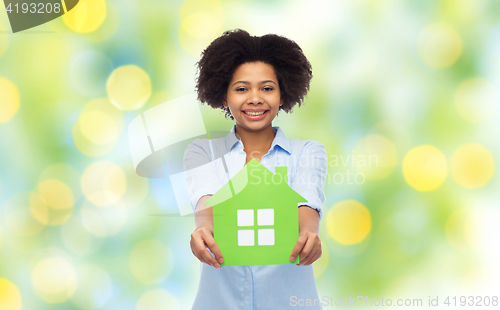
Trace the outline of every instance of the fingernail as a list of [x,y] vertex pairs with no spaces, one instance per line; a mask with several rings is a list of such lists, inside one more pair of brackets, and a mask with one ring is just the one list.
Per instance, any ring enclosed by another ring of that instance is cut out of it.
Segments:
[[219,259],[219,263],[223,263],[224,259],[222,257],[220,258]]
[[292,261],[294,261],[296,258],[297,257],[291,256],[290,259]]
[[218,269],[219,267],[220,269],[220,267],[219,263],[217,263],[213,266]]

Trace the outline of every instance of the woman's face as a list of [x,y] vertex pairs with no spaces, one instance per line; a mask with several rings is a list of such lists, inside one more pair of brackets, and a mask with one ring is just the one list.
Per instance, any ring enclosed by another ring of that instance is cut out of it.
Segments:
[[268,127],[276,116],[280,107],[283,103],[280,93],[279,83],[274,70],[272,66],[268,64],[260,62],[243,63],[235,71],[227,89],[227,93],[223,102],[224,106],[229,108],[232,115],[235,120],[236,124],[250,131],[259,131]]

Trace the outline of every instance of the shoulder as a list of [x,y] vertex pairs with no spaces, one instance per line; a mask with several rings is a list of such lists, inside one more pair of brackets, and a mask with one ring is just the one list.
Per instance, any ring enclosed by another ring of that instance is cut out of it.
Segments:
[[323,153],[326,157],[326,152],[325,148],[323,144],[317,141],[313,140],[289,139],[290,143],[290,146],[292,155],[305,155],[313,153]]
[[197,138],[190,143],[187,147],[184,154],[185,156],[196,155],[200,155],[207,158],[218,158],[222,155],[226,154],[228,151],[226,140],[225,138],[220,138],[212,139],[202,138],[204,139]]

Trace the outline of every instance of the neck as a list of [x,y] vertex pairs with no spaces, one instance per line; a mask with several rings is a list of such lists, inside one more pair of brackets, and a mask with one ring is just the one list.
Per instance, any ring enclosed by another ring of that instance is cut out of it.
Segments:
[[235,132],[241,140],[245,148],[245,151],[254,151],[254,150],[266,152],[269,150],[275,137],[275,134],[271,124],[267,127],[262,130],[258,131],[250,131],[236,124]]

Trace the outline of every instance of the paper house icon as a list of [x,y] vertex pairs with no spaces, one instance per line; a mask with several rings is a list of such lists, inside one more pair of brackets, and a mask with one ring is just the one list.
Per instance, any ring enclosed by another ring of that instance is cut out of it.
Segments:
[[206,202],[204,206],[213,206],[214,238],[219,247],[224,258],[222,266],[251,265],[294,264],[299,262],[299,257],[292,263],[289,258],[298,237],[298,205],[308,202],[288,185],[287,166],[275,167],[275,175],[253,158],[237,174]]

